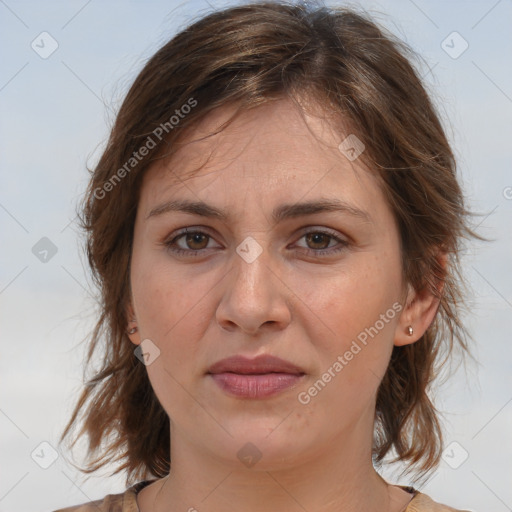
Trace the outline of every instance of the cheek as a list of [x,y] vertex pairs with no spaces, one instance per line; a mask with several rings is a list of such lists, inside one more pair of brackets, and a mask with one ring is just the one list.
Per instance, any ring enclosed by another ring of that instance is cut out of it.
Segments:
[[199,333],[200,326],[198,320],[201,307],[199,294],[184,290],[182,285],[166,275],[159,274],[155,275],[148,275],[139,289],[138,302],[139,306],[141,335],[145,338],[149,338],[159,347],[167,368],[173,372],[188,360],[193,359],[195,351],[199,348],[195,342]]
[[[162,251],[145,251],[141,249],[138,254],[134,251],[132,262],[132,290],[142,339],[148,338],[156,344],[160,351],[159,360],[153,365],[148,366],[148,374],[154,386],[155,391],[162,389],[168,390],[176,385],[173,378],[178,382],[183,382],[193,374],[203,369],[194,367],[202,360],[200,356],[201,344],[197,342],[202,339],[211,318],[210,298],[219,279],[219,275],[192,276],[170,264],[168,256]],[[173,396],[180,396],[180,390],[178,385]]]
[[182,322],[188,325],[193,325],[194,312],[205,293],[205,286],[202,280],[190,280],[185,278],[183,273],[172,266],[165,251],[141,248],[138,250],[134,250],[131,275],[133,296],[139,320],[146,336],[160,338],[164,335],[179,327]]
[[379,315],[387,310],[399,296],[400,272],[397,264],[388,260],[383,264],[382,259],[369,255],[368,258],[362,258],[353,265],[347,264],[347,268],[332,273],[320,288],[318,282],[306,279],[302,282],[303,295],[309,299],[305,302],[312,307],[313,312],[320,315],[328,327],[333,326],[332,330],[339,334],[339,326],[346,326],[340,332],[349,331],[351,326],[358,326],[363,328],[375,322]]
[[[315,313],[303,308],[304,314],[309,315],[307,337],[314,346],[314,353],[318,358],[318,373],[312,376],[300,397],[302,421],[306,423],[313,421],[330,425],[327,430],[335,432],[339,426],[357,422],[360,417],[372,414],[376,394],[389,362],[393,345],[393,337],[398,315],[393,306],[400,307],[396,300],[398,293],[381,273],[366,271],[341,275],[330,283],[328,291],[312,293],[308,302]],[[302,422],[297,428],[303,428]]]
[[200,371],[194,367],[198,360],[199,345],[195,342],[202,337],[203,327],[197,319],[203,317],[200,310],[204,307],[205,293],[210,287],[205,287],[199,282],[191,281],[170,270],[164,261],[156,258],[152,261],[133,258],[132,288],[142,339],[149,339],[154,342],[160,352],[158,357],[146,369],[153,389],[159,401],[170,416],[179,418],[184,410],[188,414],[205,422],[204,413],[187,390],[187,377]]
[[347,271],[341,270],[331,276],[323,287],[313,287],[310,280],[304,280],[303,287],[309,309],[303,310],[311,319],[304,324],[309,326],[308,338],[316,344],[316,349],[321,355],[323,367],[328,368],[335,362],[338,356],[346,355],[347,364],[343,371],[348,382],[364,380],[370,372],[380,377],[384,374],[393,345],[394,330],[400,314],[395,310],[400,308],[397,302],[400,290],[401,274],[398,258],[393,254],[363,257],[354,258],[354,265],[347,265]]

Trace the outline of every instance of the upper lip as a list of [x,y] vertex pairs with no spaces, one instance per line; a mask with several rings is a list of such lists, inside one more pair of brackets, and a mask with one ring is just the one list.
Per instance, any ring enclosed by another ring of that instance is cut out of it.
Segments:
[[305,373],[303,370],[290,362],[271,355],[261,355],[254,358],[249,358],[242,356],[233,356],[219,361],[215,363],[208,369],[207,373],[211,374],[215,374],[228,372],[240,374],[256,374],[279,373],[284,373],[301,375]]

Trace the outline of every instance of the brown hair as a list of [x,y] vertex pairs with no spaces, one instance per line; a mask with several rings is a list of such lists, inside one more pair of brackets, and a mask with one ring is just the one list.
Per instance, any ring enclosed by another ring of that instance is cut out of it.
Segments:
[[[424,474],[437,466],[442,448],[442,435],[437,413],[427,393],[435,375],[456,346],[467,352],[467,334],[460,320],[465,288],[459,260],[462,238],[480,237],[471,230],[456,172],[455,159],[432,102],[410,61],[411,49],[362,13],[346,8],[310,7],[283,2],[257,2],[213,12],[184,29],[152,56],[134,82],[119,111],[106,148],[93,172],[79,217],[87,238],[87,257],[101,294],[101,314],[90,339],[87,365],[97,352],[101,366],[87,382],[60,440],[68,437],[74,424],[81,425],[72,445],[85,433],[89,440],[88,464],[82,471],[90,474],[110,462],[118,463],[115,473],[127,470],[127,483],[152,476],[163,477],[170,471],[169,419],[153,391],[144,365],[139,362],[126,332],[128,321],[126,309],[130,294],[129,272],[133,230],[142,176],[152,161],[175,153],[179,138],[215,108],[229,104],[238,105],[240,112],[267,102],[300,94],[316,100],[329,116],[350,123],[351,131],[367,146],[360,158],[378,177],[399,227],[404,279],[417,290],[427,287],[441,299],[435,320],[417,343],[394,347],[389,366],[378,391],[375,422],[374,460],[378,465],[389,453]],[[440,248],[449,255],[445,272],[436,254]]]

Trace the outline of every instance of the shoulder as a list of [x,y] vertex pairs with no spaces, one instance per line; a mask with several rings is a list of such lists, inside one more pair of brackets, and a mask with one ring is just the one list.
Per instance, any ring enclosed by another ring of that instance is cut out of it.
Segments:
[[139,512],[139,510],[136,499],[137,493],[144,487],[150,483],[150,481],[142,481],[131,486],[122,493],[116,494],[110,494],[101,499],[77,505],[56,510],[52,512]]
[[128,490],[123,493],[117,494],[110,494],[101,499],[57,510],[53,512],[138,512],[137,501],[136,503],[135,494],[131,493]]
[[[108,495],[101,499],[85,503],[56,510],[55,512],[125,512],[124,504],[126,492],[125,493],[117,494]],[[137,509],[133,509],[133,512],[137,512]]]
[[468,510],[463,510],[455,509],[451,507],[444,505],[434,501],[428,496],[422,493],[418,492],[410,502],[405,511],[406,512],[472,512]]

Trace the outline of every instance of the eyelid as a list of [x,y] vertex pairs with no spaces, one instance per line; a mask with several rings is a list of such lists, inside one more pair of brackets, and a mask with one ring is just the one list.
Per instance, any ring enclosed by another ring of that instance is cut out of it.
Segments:
[[[312,225],[307,225],[299,229],[294,236],[298,236],[302,237],[311,233],[323,233],[331,236],[341,242],[345,242],[350,243],[349,240],[344,240],[342,237],[344,236],[349,239],[348,235],[342,235],[337,231],[324,226]],[[189,233],[202,233],[207,235],[211,238],[215,239],[215,236],[210,232],[210,228],[207,226],[198,225],[196,226],[189,226],[175,230],[169,235],[164,238],[163,243],[167,243],[174,240],[180,236]]]
[[[203,234],[209,237],[209,239],[215,240],[215,236],[210,233],[208,227],[204,226],[191,226],[183,228],[174,231],[169,235],[164,238],[161,244],[167,246],[179,238],[180,238],[187,234],[194,234],[198,233]],[[189,251],[198,252],[201,250],[194,251],[189,248]]]
[[326,234],[340,241],[344,241],[342,238],[344,235],[339,232],[338,231],[328,227],[316,225],[309,225],[302,227],[299,231],[301,237],[307,234],[312,233],[321,233]]
[[[310,225],[300,228],[298,235],[296,231],[295,237],[299,236],[294,243],[296,243],[305,236],[309,234],[323,234],[329,237],[338,243],[336,245],[322,249],[313,249],[306,247],[300,247],[298,250],[309,255],[313,254],[319,257],[325,257],[336,254],[347,248],[348,246],[353,245],[351,241],[347,240],[337,231],[327,227],[322,227],[315,225]],[[184,249],[180,247],[174,247],[177,240],[188,234],[204,234],[210,239],[215,240],[215,236],[210,233],[210,228],[206,226],[187,226],[187,227],[179,229],[168,236],[161,243],[171,252],[175,254],[197,256],[202,254],[206,251],[217,248],[205,248],[196,250],[192,249]]]
[[303,229],[297,241],[301,239],[305,236],[312,233],[315,234],[319,233],[327,236],[338,243],[333,246],[323,249],[319,249],[317,250],[306,247],[302,247],[301,250],[305,251],[309,254],[316,254],[320,257],[327,257],[338,253],[350,246],[352,246],[352,242],[346,239],[336,231],[326,227],[320,227],[311,226]]

